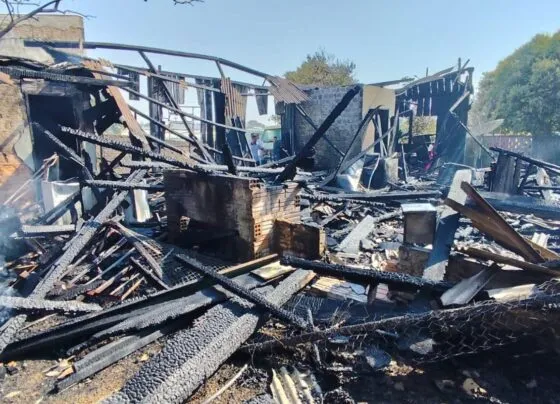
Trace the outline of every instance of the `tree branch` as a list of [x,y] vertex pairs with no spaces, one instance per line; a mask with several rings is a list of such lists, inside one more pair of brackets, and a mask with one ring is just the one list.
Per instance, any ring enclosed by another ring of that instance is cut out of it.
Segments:
[[[12,21],[4,29],[0,31],[0,39],[5,35],[11,30],[18,24],[24,21],[33,17],[37,14],[43,12],[57,12],[59,4],[62,0],[52,0],[26,14],[15,19],[15,21],[12,17]],[[49,7],[54,5],[53,9]],[[5,1],[6,5],[9,2]]]
[[174,0],[174,4],[176,5],[178,4],[182,5],[187,4],[192,6],[194,2],[204,2],[204,0]]
[[3,0],[5,4],[9,15],[12,22],[14,21],[13,12],[13,7],[10,3],[9,0]]

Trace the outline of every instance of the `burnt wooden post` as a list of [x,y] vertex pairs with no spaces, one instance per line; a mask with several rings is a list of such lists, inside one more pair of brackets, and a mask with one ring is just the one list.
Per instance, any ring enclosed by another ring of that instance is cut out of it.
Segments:
[[[204,107],[205,114],[204,118],[210,121],[214,120],[213,119],[213,92],[209,90],[204,90]],[[205,130],[204,136],[205,143],[214,148],[215,143],[214,140],[214,129],[212,125],[206,123],[204,124]]]
[[509,194],[513,194],[517,193],[519,177],[520,177],[520,165],[516,163],[515,157],[504,153],[500,153],[492,177],[492,181],[490,191]]
[[[214,122],[225,125],[225,107],[226,105],[225,94],[216,92],[214,95],[214,113],[215,117]],[[221,150],[221,149],[226,141],[225,132],[225,128],[217,126],[215,128],[215,147]],[[214,83],[214,87],[220,89],[221,87],[221,80],[215,80]]]
[[[152,78],[148,78],[148,96],[163,102],[163,98],[159,87],[159,83],[157,79]],[[163,108],[155,103],[149,103],[149,116],[156,121],[163,123]],[[160,126],[150,121],[150,134],[155,137],[159,139],[163,140],[164,136],[163,131]],[[157,151],[159,151],[159,146],[155,145]],[[158,69],[161,70],[161,66],[158,66]]]

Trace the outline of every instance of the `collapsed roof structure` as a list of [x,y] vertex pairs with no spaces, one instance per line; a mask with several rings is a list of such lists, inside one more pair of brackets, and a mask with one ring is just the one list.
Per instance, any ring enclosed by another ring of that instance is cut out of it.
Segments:
[[[496,159],[491,168],[477,169],[463,165],[473,70],[464,63],[420,79],[381,83],[330,88],[298,86],[285,79],[217,57],[156,48],[84,41],[79,29],[66,36],[57,31],[62,20],[40,19],[29,23],[55,27],[53,37],[19,36],[0,40],[0,90],[3,100],[0,130],[6,170],[1,173],[2,253],[7,257],[4,295],[0,297],[5,316],[0,332],[0,359],[14,368],[23,358],[71,357],[36,389],[42,392],[54,386],[61,396],[78,393],[84,381],[139,351],[159,341],[162,351],[135,367],[133,376],[111,389],[100,382],[96,387],[107,402],[181,402],[192,396],[234,353],[261,353],[263,363],[280,369],[272,377],[274,400],[322,401],[321,382],[326,390],[330,376],[346,371],[338,363],[344,349],[353,351],[348,368],[368,367],[372,372],[390,366],[392,356],[410,363],[442,360],[542,336],[555,328],[558,303],[558,243],[534,229],[556,229],[559,208],[553,204],[553,177],[560,173],[559,166],[499,149],[487,151]],[[247,99],[254,96],[260,114],[267,114],[270,95],[281,118],[281,149],[285,155],[259,166],[250,150],[245,123]],[[164,70],[157,65],[153,55],[200,59],[216,64],[216,78]],[[129,66],[86,56],[87,49],[107,49],[138,53],[146,66]],[[264,353],[301,348],[309,358],[291,362],[295,368],[287,373],[282,359]],[[435,136],[414,133],[414,116],[437,116]],[[225,68],[238,70],[265,82],[259,85],[233,80],[225,75]],[[185,89],[195,89],[199,113],[185,112]],[[181,126],[171,125],[165,114],[177,115]],[[268,378],[257,383],[259,393],[267,392]],[[526,214],[538,201],[538,218]],[[132,105],[137,100],[147,101],[148,109]]]

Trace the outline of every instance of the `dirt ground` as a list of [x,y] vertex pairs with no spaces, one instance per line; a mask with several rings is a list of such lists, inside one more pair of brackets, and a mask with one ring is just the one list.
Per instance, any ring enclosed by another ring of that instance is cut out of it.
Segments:
[[[324,393],[341,387],[357,402],[382,403],[465,403],[470,402],[515,403],[521,402],[560,403],[560,374],[557,370],[560,365],[560,357],[554,353],[543,353],[528,355],[518,355],[506,350],[497,351],[420,366],[412,366],[392,361],[388,368],[381,371],[361,372],[327,372],[311,367]],[[154,343],[86,381],[57,394],[50,393],[56,378],[46,374],[58,361],[27,361],[15,363],[16,373],[4,375],[0,388],[0,403],[93,403],[98,402],[120,388],[126,380],[134,374],[142,364],[161,349],[162,344]],[[201,403],[231,379],[246,362],[250,365],[237,382],[217,399],[214,403],[240,403],[257,395],[269,392],[271,368],[288,363],[296,363],[300,370],[309,370],[309,365],[300,361],[299,357],[278,356],[254,358],[238,355],[219,369],[196,393],[188,402]]]

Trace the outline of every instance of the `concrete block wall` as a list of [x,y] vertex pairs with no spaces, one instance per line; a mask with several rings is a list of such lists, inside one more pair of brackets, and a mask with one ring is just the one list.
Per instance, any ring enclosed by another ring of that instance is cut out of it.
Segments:
[[[343,112],[325,134],[342,152],[346,151],[351,142],[353,137],[357,130],[362,119],[363,90],[354,98]],[[332,87],[316,88],[304,90],[311,98],[301,105],[316,125],[319,126],[352,86],[343,86],[341,87]],[[315,168],[319,170],[335,168],[341,156],[322,138],[315,147]],[[300,114],[296,114],[295,120],[296,150],[301,149],[314,133],[314,129],[302,118]],[[361,142],[357,141],[351,151],[351,156],[361,151]]]

